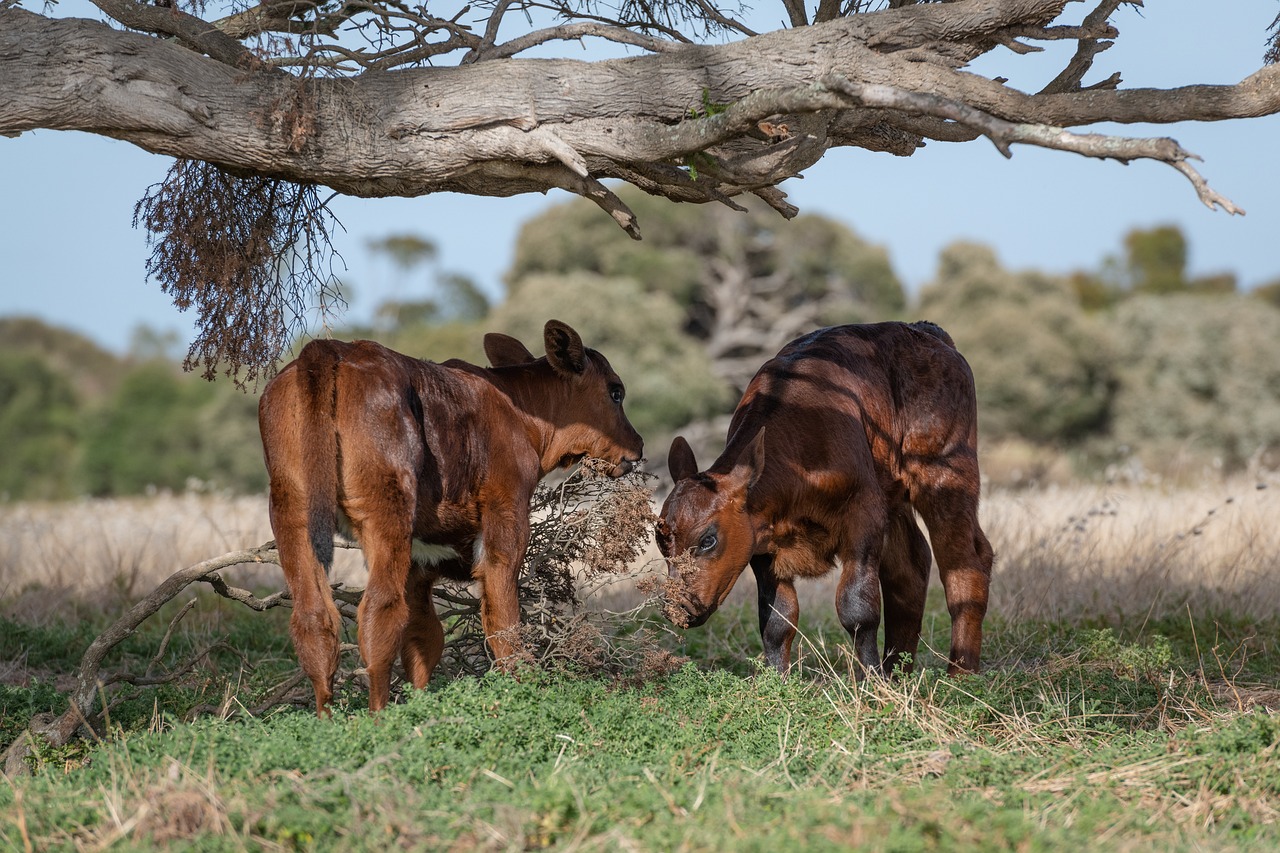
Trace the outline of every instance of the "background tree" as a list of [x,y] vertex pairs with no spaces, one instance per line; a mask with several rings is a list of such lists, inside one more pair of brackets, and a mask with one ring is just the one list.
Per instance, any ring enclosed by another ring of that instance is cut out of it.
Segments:
[[1160,295],[1187,290],[1186,268],[1188,251],[1186,241],[1180,229],[1174,226],[1161,226],[1148,230],[1135,229],[1127,234],[1124,241],[1126,252],[1126,271],[1128,275],[1128,289],[1133,292]]
[[121,360],[78,333],[52,326],[30,317],[8,317],[0,319],[0,500],[72,498],[81,492],[79,468],[87,422],[96,406],[116,389],[127,369]]
[[1223,299],[1191,294],[1164,297],[1138,296],[1119,305],[1114,316],[1116,366],[1120,387],[1115,399],[1111,439],[1114,444],[1147,460],[1214,458],[1229,470],[1280,447],[1280,312],[1243,298]]
[[[680,430],[706,455],[718,452],[737,390],[707,348],[715,304],[703,294],[724,280],[774,279],[812,297],[801,305],[822,304],[860,282],[893,283],[854,292],[880,294],[879,308],[855,298],[857,320],[879,320],[898,312],[944,323],[974,367],[980,398],[986,472],[1001,482],[1031,483],[1046,477],[1095,476],[1111,461],[1140,461],[1134,471],[1198,475],[1215,461],[1225,471],[1274,462],[1280,446],[1280,354],[1271,286],[1243,295],[1179,289],[1165,294],[1134,293],[1097,271],[1066,277],[1005,269],[988,246],[956,243],[940,255],[937,274],[916,307],[901,307],[902,295],[882,252],[818,217],[782,235],[768,216],[761,231],[738,233],[753,217],[715,213],[713,208],[672,207],[655,200],[653,243],[621,240],[619,253],[608,246],[620,236],[581,202],[557,207],[527,223],[509,280],[511,294],[481,318],[442,321],[438,315],[383,309],[377,325],[334,330],[341,337],[373,337],[403,352],[439,361],[456,357],[483,364],[482,337],[491,328],[518,334],[535,346],[540,324],[549,315],[569,320],[610,356],[629,386],[628,411],[647,439],[651,470],[659,470],[670,433]],[[118,358],[72,332],[19,318],[0,320],[0,490],[8,499],[129,494],[157,488],[213,487],[253,492],[264,486],[254,398],[174,371],[170,340],[142,329],[126,359]],[[1087,311],[1077,282],[1086,276],[1110,289]],[[760,298],[759,307],[786,313],[785,300]],[[752,370],[772,351],[741,359]],[[715,261],[690,247],[704,240]],[[877,274],[852,275],[863,266]]]
[[[1082,20],[1061,17],[1069,0],[852,0],[848,2],[780,0],[784,29],[757,34],[737,8],[709,2],[620,3],[617,8],[571,0],[409,6],[393,2],[218,5],[94,0],[119,29],[84,20],[47,18],[4,0],[0,7],[0,135],[42,128],[89,130],[179,158],[165,182],[147,192],[136,212],[153,239],[149,271],[181,307],[197,307],[200,329],[187,363],[247,368],[249,380],[281,352],[315,303],[332,303],[327,214],[320,186],[357,196],[414,195],[444,191],[501,196],[559,188],[590,198],[633,237],[641,232],[636,215],[603,180],[619,179],[665,199],[735,205],[749,193],[787,217],[797,213],[777,186],[840,146],[911,155],[924,141],[963,142],[986,136],[1005,155],[1016,142],[1128,162],[1144,158],[1167,163],[1189,178],[1202,202],[1237,213],[1190,165],[1190,154],[1171,139],[1134,139],[1063,131],[1107,121],[1165,123],[1263,115],[1280,111],[1279,69],[1267,66],[1237,85],[1121,90],[1119,73],[1086,84],[1095,57],[1119,35],[1107,18],[1127,0],[1090,0]],[[969,62],[1007,46],[1011,63],[1041,43],[1066,39],[1078,47],[1061,72],[1038,92],[1026,93],[968,70]],[[625,44],[643,55],[597,61],[520,58],[586,38]]]
[[660,437],[691,421],[710,417],[733,405],[731,391],[714,373],[702,346],[682,332],[683,311],[670,295],[659,290],[646,291],[634,278],[606,277],[579,271],[561,275],[540,274],[527,276],[490,318],[494,327],[526,341],[534,351],[544,321],[552,316],[578,328],[587,344],[603,352],[627,385],[627,416],[646,441],[647,453],[651,458],[666,449]]
[[87,422],[79,479],[88,493],[99,496],[133,494],[156,488],[177,491],[206,486],[253,493],[265,489],[266,479],[256,421],[256,399],[224,385],[211,385],[177,373],[171,364],[150,361],[133,368],[124,378],[115,392]]
[[574,202],[557,206],[525,223],[520,232],[508,284],[513,299],[521,293],[525,281],[536,273],[561,274],[583,271],[604,277],[628,277],[645,290],[667,294],[679,310],[674,326],[702,344],[716,374],[739,395],[761,364],[797,335],[824,325],[899,317],[906,306],[905,294],[883,248],[866,243],[846,227],[825,217],[804,215],[786,224],[757,204],[744,214],[721,207],[672,206],[634,192],[621,192],[622,199],[645,218],[649,237],[637,244],[600,218],[588,203]]
[[1036,442],[1069,445],[1102,431],[1108,421],[1115,385],[1109,336],[1099,322],[1085,314],[1068,281],[1036,272],[1013,273],[1002,268],[990,247],[962,242],[949,247],[940,255],[937,279],[921,292],[920,314],[946,327],[973,368],[979,401],[979,429],[989,438],[1021,437]]
[[[381,331],[419,326],[432,326],[454,321],[473,321],[484,317],[490,308],[489,300],[472,278],[460,273],[435,270],[418,285],[424,296],[414,299],[391,299],[378,306],[374,327]],[[369,242],[368,249],[376,255],[383,255],[390,259],[398,272],[397,292],[405,289],[413,272],[435,261],[439,254],[434,242],[418,234],[395,234]]]
[[1257,287],[1250,291],[1250,295],[1280,309],[1280,279],[1266,283]]
[[388,235],[382,238],[369,241],[368,248],[373,254],[387,256],[401,275],[406,275],[427,262],[436,260],[438,253],[438,249],[435,243],[422,235],[406,233]]
[[1184,234],[1178,226],[1162,225],[1147,229],[1132,229],[1123,238],[1124,254],[1122,258],[1106,257],[1097,271],[1078,271],[1070,277],[1072,287],[1085,310],[1096,310],[1110,306],[1131,295],[1139,294],[1162,295],[1185,293],[1199,293],[1209,295],[1234,294],[1238,288],[1235,273],[1226,272],[1188,278],[1187,269],[1190,249]]
[[109,393],[117,386],[125,370],[125,365],[115,356],[84,335],[48,324],[36,318],[18,316],[14,317],[0,317],[0,354],[12,356],[29,356],[37,359],[51,370],[69,381],[77,394],[84,402],[91,403]]
[[0,500],[68,498],[75,494],[73,478],[80,427],[80,403],[70,381],[36,355],[0,353],[0,449]]

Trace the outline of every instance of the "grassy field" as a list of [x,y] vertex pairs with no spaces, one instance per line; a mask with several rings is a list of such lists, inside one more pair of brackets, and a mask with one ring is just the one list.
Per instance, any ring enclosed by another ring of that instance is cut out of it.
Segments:
[[[371,719],[358,689],[343,690],[332,721],[286,706],[258,718],[241,716],[294,670],[284,609],[260,614],[208,595],[165,637],[177,601],[119,649],[109,666],[161,673],[205,649],[198,668],[157,688],[112,688],[110,720],[95,738],[35,751],[32,774],[0,784],[0,849],[598,849],[1048,849],[1274,849],[1280,842],[1280,596],[1274,581],[1280,561],[1280,486],[1249,481],[1176,492],[1096,487],[990,494],[983,519],[998,554],[983,674],[957,680],[941,675],[949,626],[939,589],[932,590],[923,651],[915,675],[855,685],[826,580],[802,588],[800,665],[786,681],[760,667],[749,572],[727,607],[700,630],[671,632],[652,615],[598,618],[616,631],[609,642],[646,651],[641,664],[608,673],[566,665],[509,676],[441,679]],[[0,745],[16,738],[33,714],[64,709],[59,694],[93,636],[174,568],[270,538],[261,501],[185,497],[0,510]],[[629,608],[638,598],[625,584],[592,602],[596,610]],[[274,570],[242,570],[242,584],[278,584]],[[343,577],[359,584],[359,564],[349,554]]]

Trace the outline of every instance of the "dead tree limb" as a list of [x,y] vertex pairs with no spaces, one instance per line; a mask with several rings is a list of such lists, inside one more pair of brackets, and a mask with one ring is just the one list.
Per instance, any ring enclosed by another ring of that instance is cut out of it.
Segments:
[[10,745],[4,756],[4,773],[13,776],[26,771],[26,758],[31,752],[33,738],[40,737],[55,745],[65,745],[81,726],[93,719],[93,711],[103,680],[101,674],[103,661],[114,648],[131,635],[145,621],[192,584],[218,577],[216,572],[235,566],[254,563],[278,563],[278,555],[272,542],[255,548],[235,551],[198,563],[174,573],[93,641],[82,657],[77,673],[75,686],[68,697],[69,707],[62,715],[49,722],[33,724]]

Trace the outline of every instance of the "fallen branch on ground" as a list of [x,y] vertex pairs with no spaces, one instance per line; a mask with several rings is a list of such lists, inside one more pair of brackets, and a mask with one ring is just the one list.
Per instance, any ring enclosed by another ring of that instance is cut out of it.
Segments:
[[[530,661],[617,672],[632,656],[608,644],[603,627],[592,623],[604,617],[579,612],[583,593],[627,577],[651,530],[652,513],[643,473],[611,481],[589,460],[559,484],[539,486],[532,504],[531,538],[520,580],[522,615],[520,638]],[[287,589],[263,597],[227,582],[221,572],[243,565],[280,563],[274,541],[253,548],[233,551],[176,571],[95,639],[82,656],[66,711],[59,716],[37,715],[3,754],[4,774],[11,776],[27,771],[35,738],[55,747],[67,744],[83,728],[93,733],[123,696],[108,697],[108,686],[153,687],[173,683],[196,672],[214,650],[231,650],[250,666],[242,654],[219,639],[164,672],[157,672],[177,625],[196,606],[196,598],[184,604],[170,620],[157,650],[140,673],[104,671],[105,658],[149,619],[194,584],[204,583],[216,594],[260,612],[293,604]],[[439,673],[481,675],[493,665],[479,618],[480,602],[466,585],[453,585],[435,589],[438,610],[446,626],[445,652]],[[256,717],[280,706],[308,704],[310,697],[300,670],[284,678],[256,705],[246,708],[230,693],[217,705],[203,704],[188,711],[187,719],[210,713],[225,718],[245,713]],[[340,613],[353,629],[363,589],[348,589],[341,583],[330,586]],[[336,682],[347,685],[360,676],[360,662],[349,657],[358,647],[344,643],[342,651],[352,664],[340,668]],[[358,543],[336,536],[335,547],[358,548]],[[652,654],[642,652],[641,668],[653,668]]]

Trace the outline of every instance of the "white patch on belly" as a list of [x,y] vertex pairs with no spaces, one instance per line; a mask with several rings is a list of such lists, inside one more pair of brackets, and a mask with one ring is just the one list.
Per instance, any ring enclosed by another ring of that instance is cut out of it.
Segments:
[[[425,542],[414,538],[411,543],[411,559],[415,564],[433,566],[449,560],[457,559],[461,556],[453,547]],[[336,522],[337,532],[344,537],[353,541],[358,541],[349,518],[340,507],[336,513]]]
[[414,563],[429,565],[436,565],[443,562],[459,558],[459,554],[453,547],[429,543],[414,539],[412,543],[411,557]]

